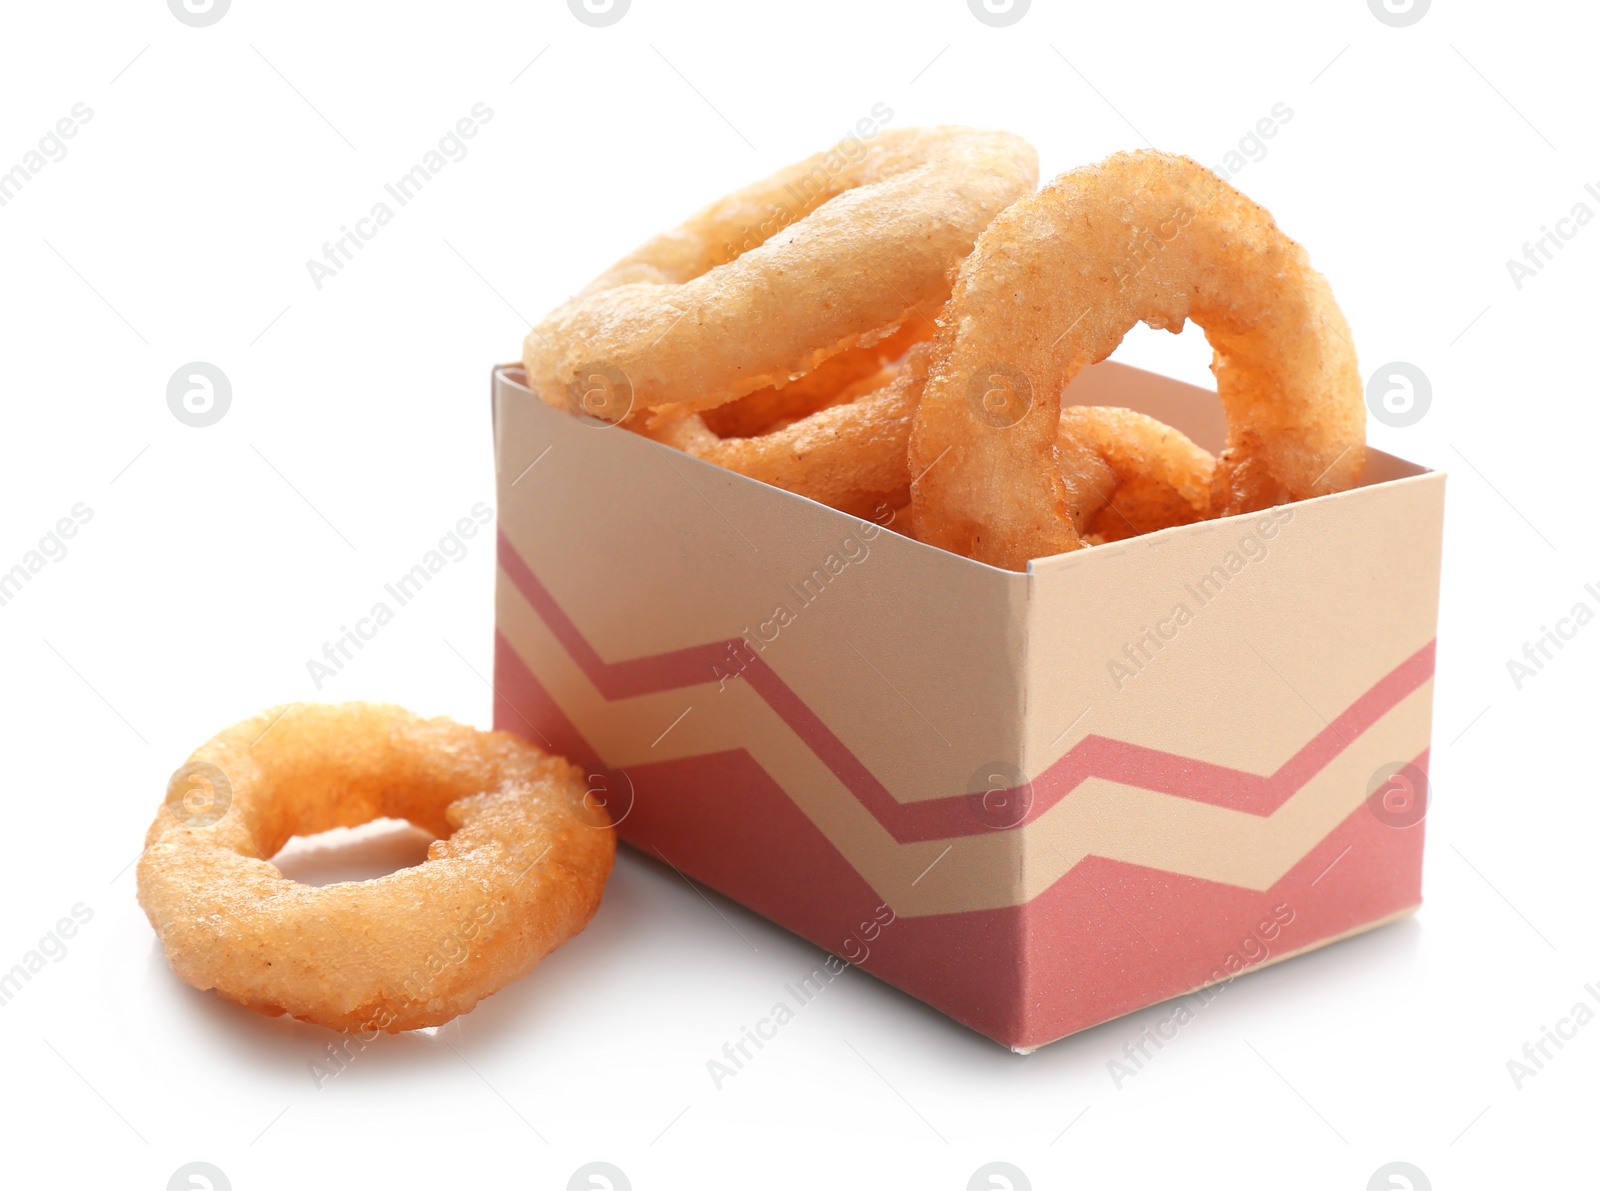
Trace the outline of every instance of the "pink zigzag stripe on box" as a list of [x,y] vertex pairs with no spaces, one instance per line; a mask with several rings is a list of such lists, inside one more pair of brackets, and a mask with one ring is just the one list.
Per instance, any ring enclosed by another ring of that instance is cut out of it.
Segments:
[[[1431,640],[1377,682],[1273,773],[1265,776],[1098,735],[1087,735],[1031,782],[1026,814],[1011,826],[1020,827],[1035,820],[1089,778],[1094,777],[1263,817],[1269,816],[1359,736],[1434,674],[1435,641]],[[747,663],[741,676],[900,844],[979,834],[995,829],[979,813],[976,795],[963,794],[902,804],[758,654]],[[594,686],[609,701],[713,682],[713,668],[727,664],[729,646],[741,643],[736,638],[615,662],[604,661],[501,531],[498,542],[498,564]],[[511,644],[497,633],[497,660],[527,666]]]
[[[858,965],[1005,1045],[1029,1048],[1192,989],[1235,969],[1225,960],[1281,902],[1294,907],[1294,921],[1271,946],[1279,955],[1379,921],[1419,904],[1423,824],[1396,830],[1359,804],[1266,892],[1123,861],[1089,855],[1027,903],[903,918],[872,941],[869,956],[843,946],[884,899],[747,751],[737,750],[642,763],[628,769],[636,797],[617,811],[623,839],[829,951],[852,956]],[[501,635],[497,638],[496,728],[530,731],[595,774],[605,766]],[[1413,762],[1426,771],[1426,749]]]

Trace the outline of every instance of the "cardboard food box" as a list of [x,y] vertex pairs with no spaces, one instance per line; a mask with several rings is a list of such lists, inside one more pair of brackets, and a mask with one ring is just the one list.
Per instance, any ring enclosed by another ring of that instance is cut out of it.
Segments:
[[[1001,1043],[1020,1051],[1398,918],[1419,906],[1445,477],[1372,449],[1360,488],[1254,514],[1215,520],[1034,562],[1026,574],[1004,571],[944,552],[864,521],[543,403],[511,365],[493,373],[499,508],[495,724],[563,753],[586,768],[627,842]],[[1216,451],[1226,431],[1214,393],[1108,362],[1073,380],[1073,403],[1123,405],[1152,414]]]

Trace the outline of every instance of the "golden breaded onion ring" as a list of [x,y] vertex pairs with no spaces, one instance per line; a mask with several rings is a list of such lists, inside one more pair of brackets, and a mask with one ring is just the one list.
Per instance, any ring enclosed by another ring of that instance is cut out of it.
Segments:
[[[442,1024],[533,968],[544,955],[580,931],[595,912],[615,854],[614,832],[604,811],[590,806],[582,772],[507,733],[478,731],[445,719],[423,719],[389,704],[338,704],[276,708],[226,730],[198,749],[172,779],[168,799],[149,830],[138,866],[138,896],[176,973],[190,984],[271,1016],[285,1013],[338,1030],[391,1032]],[[291,837],[386,817],[402,818],[437,836],[424,863],[373,880],[314,887],[287,880],[269,860]],[[206,791],[197,806],[184,803],[192,788]]]
[[1080,503],[1075,527],[1082,536],[1100,542],[1110,542],[1208,518],[1216,459],[1180,432],[1152,417],[1126,408],[1073,406],[1062,410],[1057,451],[1064,473],[1090,489],[1097,500]]
[[851,348],[834,355],[805,376],[785,384],[756,390],[734,401],[705,411],[700,415],[707,428],[723,439],[756,437],[834,405],[838,405],[890,383],[895,367],[913,345],[931,339],[938,328],[933,321],[913,317],[891,336],[867,347]]
[[914,411],[927,375],[928,344],[913,345],[902,365],[861,382],[868,390],[862,394],[846,389],[836,403],[761,435],[718,439],[698,414],[686,413],[649,433],[659,441],[733,471],[807,497],[857,516],[870,516],[879,503],[902,504],[908,483],[907,448]]
[[[644,243],[529,332],[523,349],[529,387],[549,403],[619,422],[631,412],[675,405],[704,410],[801,377],[843,350],[884,340],[910,319],[933,319],[949,291],[949,273],[997,213],[1037,184],[1037,155],[1028,143],[1009,133],[947,127],[882,131],[867,142],[848,140],[716,201],[676,228]],[[596,409],[587,394],[625,388],[616,406]]]
[[1347,326],[1323,277],[1310,267],[1304,250],[1279,230],[1268,213],[1188,158],[1141,150],[1063,175],[998,216],[966,259],[940,323],[938,362],[928,379],[911,439],[912,496],[917,530],[931,543],[995,565],[1024,570],[1029,560],[1083,546],[1081,508],[1095,496],[1064,474],[1059,446],[1061,393],[1080,368],[1108,357],[1136,321],[1178,332],[1190,318],[1206,331],[1230,435],[1213,477],[1212,512],[1223,516],[1348,488],[1358,480],[1363,465],[1365,424],[1362,389]]
[[[904,505],[911,480],[906,451],[916,409],[927,378],[932,345],[920,343],[889,376],[863,393],[842,392],[837,403],[759,436],[719,438],[708,430],[700,414],[685,414],[650,432],[653,438],[718,465],[861,517]],[[1079,532],[1099,543],[1204,519],[1209,514],[1214,458],[1178,431],[1145,414],[1114,407],[1069,407],[1061,412],[1061,466],[1083,490],[1094,495],[1079,506]]]

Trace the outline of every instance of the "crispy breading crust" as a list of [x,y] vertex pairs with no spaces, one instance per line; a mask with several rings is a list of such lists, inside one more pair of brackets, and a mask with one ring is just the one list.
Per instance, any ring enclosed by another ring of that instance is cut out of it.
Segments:
[[[442,1024],[533,968],[544,955],[580,931],[594,914],[613,861],[616,839],[605,812],[591,806],[582,772],[507,733],[478,731],[445,719],[426,720],[390,705],[353,703],[276,708],[226,730],[196,750],[179,775],[213,765],[230,791],[225,813],[214,822],[191,821],[169,801],[150,828],[138,867],[138,896],[176,973],[187,982],[268,1015],[287,1013],[340,1031],[392,1031]],[[286,879],[268,860],[290,838],[386,816],[405,819],[437,836],[424,863],[377,879],[312,887]]]
[[998,212],[1037,184],[1037,159],[1030,144],[1009,133],[949,127],[885,130],[867,142],[845,142],[719,200],[624,258],[528,333],[523,350],[528,385],[551,405],[568,406],[570,393],[599,363],[620,371],[629,381],[634,411],[678,404],[704,410],[800,378],[840,351],[875,344],[915,318],[932,321],[950,289],[949,271]]
[[[1212,476],[1212,514],[1240,513],[1347,488],[1358,481],[1364,461],[1365,417],[1361,384],[1347,325],[1324,279],[1266,212],[1189,158],[1142,150],[1069,172],[999,214],[964,262],[941,320],[934,361],[911,438],[914,522],[926,541],[997,566],[1025,570],[1028,560],[1080,548],[1082,512],[1097,496],[1062,467],[1060,398],[1078,369],[1108,357],[1136,321],[1178,332],[1190,318],[1204,329],[1214,351],[1213,369],[1229,426],[1229,440]],[[1012,392],[1015,418],[978,408],[993,395],[991,376],[1028,392]]]

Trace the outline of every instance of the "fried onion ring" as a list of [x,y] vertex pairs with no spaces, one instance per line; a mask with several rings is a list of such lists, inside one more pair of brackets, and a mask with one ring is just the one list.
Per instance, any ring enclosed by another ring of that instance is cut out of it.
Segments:
[[[480,732],[444,719],[423,719],[392,705],[354,703],[276,708],[226,730],[199,748],[174,777],[174,788],[203,774],[214,795],[211,814],[190,814],[180,798],[169,798],[149,830],[138,866],[138,896],[176,973],[189,984],[268,1015],[284,1014],[342,1031],[396,1031],[442,1024],[533,968],[544,955],[580,931],[594,914],[614,859],[615,835],[604,812],[588,805],[582,772],[507,733]],[[286,879],[269,860],[291,837],[386,817],[403,818],[437,836],[424,863],[377,879],[312,887]]]
[[1208,518],[1215,458],[1175,429],[1150,416],[1119,407],[1074,407],[1062,409],[1057,447],[1063,472],[1092,488],[1097,501],[1081,503],[1077,531],[1095,542],[1109,542]]
[[870,516],[880,504],[900,505],[911,477],[906,462],[913,415],[927,377],[930,344],[914,345],[898,369],[882,373],[839,395],[839,402],[760,436],[717,438],[698,414],[686,413],[652,433],[652,437],[707,461],[858,516]]
[[997,216],[963,264],[940,324],[938,363],[926,384],[911,440],[915,524],[928,542],[995,565],[1022,570],[1030,559],[1080,548],[1083,504],[1094,497],[1063,476],[1059,397],[1080,368],[1108,357],[1136,321],[1178,332],[1190,318],[1206,331],[1229,433],[1212,481],[1212,513],[1225,516],[1348,488],[1358,480],[1364,460],[1365,424],[1362,388],[1347,326],[1324,278],[1310,267],[1304,250],[1280,231],[1268,213],[1188,158],[1142,150],[1067,173]]
[[734,401],[703,412],[700,416],[708,429],[722,439],[754,437],[765,434],[828,407],[846,402],[888,384],[893,378],[895,366],[913,345],[931,339],[937,328],[933,321],[915,316],[888,338],[867,347],[850,348],[833,356],[806,375],[784,385],[757,390]]
[[[915,346],[889,381],[860,395],[845,391],[837,404],[760,436],[717,439],[694,413],[686,414],[651,433],[657,440],[734,471],[862,517],[904,505],[911,478],[906,454],[914,416],[927,376],[932,345]],[[1208,517],[1214,458],[1178,431],[1147,415],[1114,407],[1069,407],[1061,412],[1061,466],[1087,494],[1079,506],[1078,532],[1094,542],[1108,542]]]
[[800,378],[843,350],[879,343],[912,319],[932,320],[949,292],[949,271],[998,212],[1037,184],[1037,156],[1027,142],[1009,133],[949,128],[885,130],[866,142],[849,140],[723,198],[628,255],[528,333],[523,349],[529,387],[552,405],[564,406],[599,373],[627,377],[634,411],[678,404],[704,410]]

